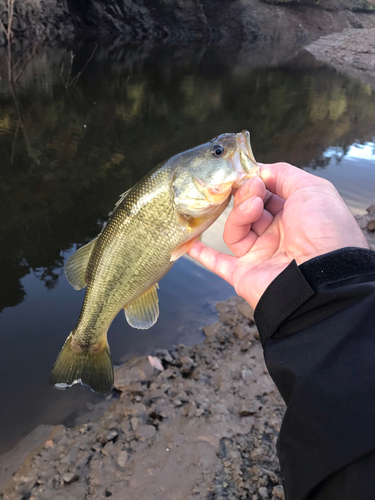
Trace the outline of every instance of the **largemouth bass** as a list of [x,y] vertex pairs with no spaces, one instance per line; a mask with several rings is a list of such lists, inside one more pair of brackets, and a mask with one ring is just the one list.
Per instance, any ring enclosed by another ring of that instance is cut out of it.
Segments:
[[63,390],[79,382],[99,394],[109,394],[113,385],[113,369],[107,337],[107,332],[115,316],[123,309],[128,322],[133,328],[148,329],[157,321],[159,313],[157,290],[159,280],[169,271],[176,260],[190,249],[196,240],[219,216],[229,203],[232,187],[238,188],[249,178],[258,174],[259,169],[251,149],[249,132],[245,131],[237,134],[222,134],[209,142],[177,155],[160,164],[121,197],[101,234],[70,257],[65,266],[66,278],[75,289],[87,288],[78,323],[67,339],[51,372],[50,385]]

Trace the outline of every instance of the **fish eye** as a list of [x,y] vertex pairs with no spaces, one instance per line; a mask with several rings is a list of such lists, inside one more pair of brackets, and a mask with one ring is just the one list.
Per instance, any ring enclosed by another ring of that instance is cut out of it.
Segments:
[[224,147],[220,144],[214,144],[211,148],[211,152],[216,156],[221,156],[224,152]]

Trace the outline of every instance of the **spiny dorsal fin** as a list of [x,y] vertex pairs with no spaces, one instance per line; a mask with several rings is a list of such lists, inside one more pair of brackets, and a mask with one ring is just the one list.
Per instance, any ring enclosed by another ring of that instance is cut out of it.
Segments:
[[77,290],[79,290],[85,287],[87,283],[86,280],[86,272],[87,266],[95,244],[98,238],[95,238],[94,240],[77,250],[68,260],[65,266],[65,273],[68,280],[71,285]]
[[132,327],[140,329],[147,329],[154,325],[158,319],[159,313],[158,297],[157,292],[158,285],[156,284],[152,287],[140,297],[128,306],[124,308],[126,318],[128,322]]

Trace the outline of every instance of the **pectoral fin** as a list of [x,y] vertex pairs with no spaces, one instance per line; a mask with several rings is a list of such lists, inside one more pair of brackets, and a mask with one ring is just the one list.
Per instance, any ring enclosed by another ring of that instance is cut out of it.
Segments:
[[152,287],[140,297],[128,306],[124,308],[126,318],[128,322],[132,327],[140,329],[147,329],[154,325],[158,319],[159,313],[158,297],[157,292],[158,285],[156,284]]
[[68,260],[65,266],[65,274],[70,284],[77,290],[79,290],[85,287],[87,283],[86,280],[86,272],[87,266],[95,244],[98,238],[95,238],[94,240],[77,250]]

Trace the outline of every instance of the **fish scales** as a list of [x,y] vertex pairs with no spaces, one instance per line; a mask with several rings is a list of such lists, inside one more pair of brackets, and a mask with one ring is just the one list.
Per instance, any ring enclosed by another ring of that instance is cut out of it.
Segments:
[[[143,183],[137,186],[128,194],[115,211],[99,238],[89,262],[87,277],[88,287],[81,314],[74,337],[78,339],[89,329],[100,337],[104,328],[108,328],[115,314],[133,300],[141,295],[163,276],[170,267],[170,257],[173,248],[192,237],[187,225],[181,225],[180,218],[173,208],[169,187],[171,174],[171,168],[166,167],[154,173]],[[98,339],[91,332],[92,344]],[[151,192],[155,193],[150,201],[149,198]],[[95,287],[89,285],[95,279]],[[106,310],[104,315],[102,310],[105,304]],[[118,285],[126,282],[126,287]],[[98,304],[102,304],[102,308],[98,308]],[[155,219],[159,222],[155,226]]]

